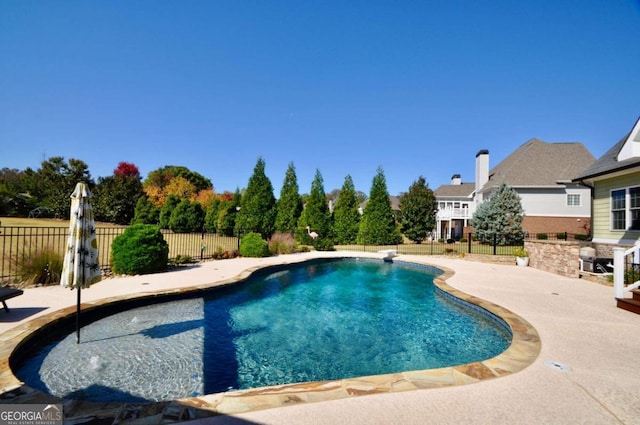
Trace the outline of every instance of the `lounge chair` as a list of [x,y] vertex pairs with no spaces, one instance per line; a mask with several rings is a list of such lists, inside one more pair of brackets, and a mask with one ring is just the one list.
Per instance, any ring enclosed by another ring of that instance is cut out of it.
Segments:
[[6,312],[9,312],[9,309],[6,303],[6,300],[23,294],[23,290],[7,287],[0,287],[0,300],[2,303],[3,307]]

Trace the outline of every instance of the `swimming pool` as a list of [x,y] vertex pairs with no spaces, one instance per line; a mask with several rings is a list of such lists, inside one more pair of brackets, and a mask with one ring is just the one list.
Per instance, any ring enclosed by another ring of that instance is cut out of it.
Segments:
[[400,263],[350,259],[316,261],[300,265],[261,271],[241,285],[212,291],[201,298],[191,298],[128,310],[95,322],[83,328],[83,343],[77,346],[73,335],[45,347],[16,371],[16,375],[35,388],[63,397],[93,400],[151,401],[190,397],[223,391],[296,382],[321,381],[457,365],[489,359],[505,350],[511,342],[511,335],[505,323],[487,313],[479,314],[435,288],[432,281],[437,269]]

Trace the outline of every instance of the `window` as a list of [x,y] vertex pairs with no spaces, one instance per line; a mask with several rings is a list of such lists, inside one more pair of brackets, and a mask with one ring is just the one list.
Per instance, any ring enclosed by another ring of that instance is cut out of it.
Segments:
[[581,204],[581,195],[579,194],[567,194],[567,205],[570,206],[580,206]]
[[611,225],[613,230],[640,230],[640,187],[633,187],[631,188],[619,189],[611,191]]
[[630,230],[640,230],[640,187],[636,187],[629,189],[630,200],[629,204],[630,211],[631,221]]

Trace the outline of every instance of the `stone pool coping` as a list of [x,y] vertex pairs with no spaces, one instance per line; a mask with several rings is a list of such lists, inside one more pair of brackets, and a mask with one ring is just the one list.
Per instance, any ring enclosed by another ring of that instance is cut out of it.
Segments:
[[[167,402],[147,403],[99,403],[74,400],[65,400],[42,393],[27,386],[14,376],[9,366],[9,360],[12,353],[42,328],[75,314],[75,306],[61,309],[26,322],[0,335],[0,403],[60,403],[65,405],[65,414],[77,418],[114,418],[116,422],[126,421],[133,424],[138,419],[157,415],[158,422],[177,421],[221,414],[231,414],[311,402],[337,400],[361,395],[387,393],[462,385],[510,375],[524,369],[535,361],[541,350],[540,337],[531,324],[516,314],[500,306],[458,290],[446,283],[454,275],[454,271],[440,265],[434,265],[444,273],[434,279],[434,283],[441,289],[460,299],[479,306],[504,320],[512,330],[513,336],[512,342],[507,350],[495,357],[479,362],[451,367],[344,379],[339,380],[281,385],[206,395]],[[333,256],[305,257],[249,267],[234,277],[211,283],[103,298],[95,301],[83,303],[83,311],[99,308],[114,302],[156,297],[160,295],[178,295],[201,291],[218,286],[236,284],[245,280],[253,273],[266,267],[299,263],[316,259],[366,257],[372,256],[360,254],[351,256],[337,253]],[[421,265],[430,265],[428,261],[399,260]]]

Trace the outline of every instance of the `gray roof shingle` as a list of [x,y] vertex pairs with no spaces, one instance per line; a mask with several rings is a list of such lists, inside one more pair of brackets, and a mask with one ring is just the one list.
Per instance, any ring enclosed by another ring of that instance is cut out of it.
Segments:
[[435,194],[438,197],[470,197],[475,189],[475,183],[462,183],[458,185],[442,185],[436,189]]
[[556,185],[558,181],[570,181],[579,175],[593,163],[595,159],[582,143],[577,142],[565,143],[550,143],[534,138],[526,142],[513,152],[489,172],[489,181],[484,185],[483,190],[497,186],[504,181],[511,186],[545,186]]
[[[617,171],[635,167],[640,167],[640,157],[631,158],[621,161],[617,159],[618,155],[633,131],[633,130],[612,147],[595,162],[576,177],[573,181],[587,180],[591,178],[611,173]],[[640,117],[634,126],[638,124]]]

